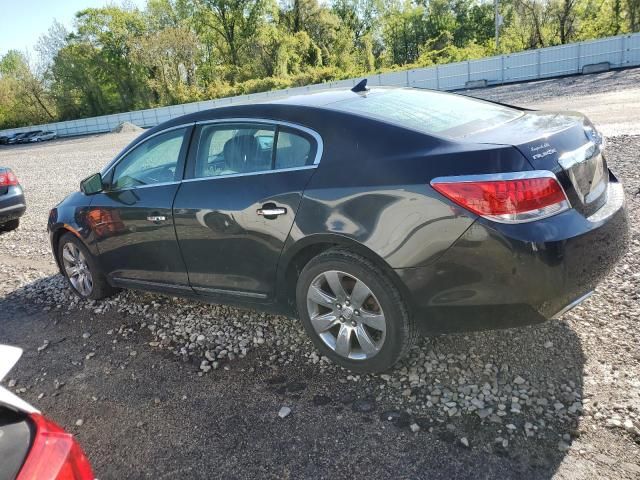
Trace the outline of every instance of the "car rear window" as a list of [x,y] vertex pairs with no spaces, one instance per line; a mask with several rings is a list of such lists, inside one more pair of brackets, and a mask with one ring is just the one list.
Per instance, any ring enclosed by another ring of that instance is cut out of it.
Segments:
[[460,137],[503,124],[521,116],[522,112],[515,109],[463,96],[425,90],[410,89],[383,90],[379,89],[358,97],[331,103],[328,107],[388,122],[429,134],[435,134],[450,137]]

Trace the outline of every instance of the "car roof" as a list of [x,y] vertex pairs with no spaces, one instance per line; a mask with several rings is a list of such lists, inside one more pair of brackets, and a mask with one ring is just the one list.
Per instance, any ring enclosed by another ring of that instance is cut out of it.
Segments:
[[[272,97],[266,100],[255,101],[250,99],[246,101],[230,104],[200,111],[174,118],[146,131],[150,135],[158,131],[174,126],[194,122],[228,118],[247,118],[283,120],[290,120],[300,115],[293,115],[294,110],[313,113],[314,123],[318,122],[317,114],[323,112],[336,111],[329,106],[339,101],[357,98],[364,95],[371,96],[379,95],[390,91],[403,89],[399,87],[376,87],[364,92],[357,93],[349,89],[325,89],[303,94],[291,95],[283,94],[278,97],[278,91],[274,92]],[[147,137],[144,133],[140,138]],[[353,113],[347,113],[353,117]]]
[[302,94],[290,95],[286,95],[264,103],[281,104],[316,107],[326,107],[331,104],[341,101],[357,98],[365,95],[368,96],[378,95],[387,92],[402,89],[399,87],[375,87],[363,92],[355,92],[350,89],[325,89]]

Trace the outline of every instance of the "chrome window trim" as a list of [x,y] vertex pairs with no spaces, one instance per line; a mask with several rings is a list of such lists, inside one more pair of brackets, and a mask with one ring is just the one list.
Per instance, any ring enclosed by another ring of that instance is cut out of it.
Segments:
[[173,181],[171,182],[165,182],[155,183],[143,185],[134,186],[122,188],[115,190],[109,190],[108,193],[112,193],[123,192],[133,190],[143,189],[153,187],[165,186],[170,185],[176,185],[181,183],[181,181]]
[[[237,118],[224,118],[198,121],[194,123],[197,125],[202,125],[226,123],[232,124],[237,123],[244,123],[265,124],[275,126],[275,125],[284,126],[292,129],[301,131],[313,137],[317,145],[316,155],[312,165],[305,165],[306,168],[320,163],[323,152],[323,144],[322,137],[315,131],[307,127],[297,124],[284,121],[261,118],[255,118],[239,117]],[[284,171],[285,169],[275,170],[273,171]],[[206,177],[210,179],[215,177]],[[297,168],[304,168],[302,167],[294,167]]]
[[284,172],[317,168],[321,160],[323,152],[323,140],[319,133],[307,127],[290,122],[263,118],[234,117],[195,121],[174,126],[158,131],[136,143],[121,153],[101,170],[102,177],[106,177],[118,164],[125,156],[133,150],[147,141],[157,136],[177,129],[190,127],[196,125],[200,125],[234,123],[246,123],[263,124],[275,126],[283,126],[306,133],[316,140],[316,154],[313,164],[300,167],[296,167],[234,174],[186,179],[179,181],[158,183],[154,184],[137,186],[112,191],[122,191],[166,185],[221,178],[228,178]]
[[191,122],[182,124],[167,128],[160,131],[154,133],[136,143],[129,148],[124,151],[117,156],[100,171],[102,178],[108,175],[112,169],[116,167],[119,162],[130,152],[139,146],[151,139],[159,135],[175,130],[182,128],[187,128],[193,126],[196,122]]
[[221,175],[205,177],[201,177],[186,179],[182,180],[182,183],[222,179],[240,177],[260,175],[281,173],[302,170],[316,169],[318,167],[317,163],[312,165],[308,165],[301,167],[294,167],[283,169],[270,170],[266,170],[254,172],[250,172],[233,174]]

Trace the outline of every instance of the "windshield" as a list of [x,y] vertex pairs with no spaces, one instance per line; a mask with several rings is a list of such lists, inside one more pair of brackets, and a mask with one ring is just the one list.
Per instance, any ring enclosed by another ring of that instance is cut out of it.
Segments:
[[523,113],[515,109],[463,96],[420,89],[395,89],[393,90],[372,90],[370,94],[335,102],[327,105],[331,108],[385,121],[428,134],[436,134],[449,137],[460,137],[503,124],[521,116]]

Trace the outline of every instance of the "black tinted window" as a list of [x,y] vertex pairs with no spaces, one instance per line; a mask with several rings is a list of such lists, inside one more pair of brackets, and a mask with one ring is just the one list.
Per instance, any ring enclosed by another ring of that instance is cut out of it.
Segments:
[[201,128],[197,153],[195,173],[196,178],[221,176],[245,173],[250,173],[271,170],[275,132],[275,127],[258,124],[217,124],[205,126]]
[[187,128],[181,128],[160,134],[145,141],[124,156],[115,167],[112,183],[112,189],[120,189],[176,181],[176,170],[185,134]]
[[217,123],[200,127],[193,177],[202,178],[254,173],[302,167],[313,164],[317,146],[313,138],[305,133],[287,127],[257,123],[231,123],[227,124]]

